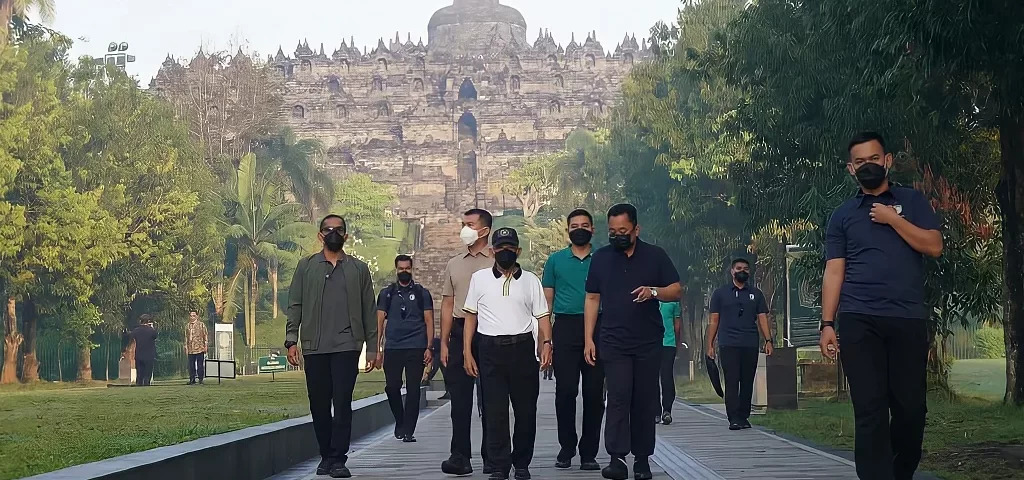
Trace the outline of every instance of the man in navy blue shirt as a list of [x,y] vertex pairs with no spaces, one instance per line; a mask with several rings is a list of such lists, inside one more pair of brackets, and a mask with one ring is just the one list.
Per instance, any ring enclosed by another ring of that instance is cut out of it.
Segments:
[[[629,477],[625,457],[631,452],[634,456],[634,479],[641,480],[652,479],[648,457],[654,452],[655,441],[654,408],[658,394],[658,376],[664,328],[658,301],[678,301],[682,292],[679,275],[665,251],[638,238],[640,232],[636,208],[628,203],[612,206],[608,213],[609,245],[594,252],[585,286],[586,293],[584,309],[585,329],[584,357],[590,365],[596,365],[599,350],[607,381],[607,395],[605,445],[612,461],[602,471],[602,477],[613,480],[624,480]],[[599,311],[601,317],[599,349],[594,340]]]
[[769,310],[763,293],[757,288],[750,285],[750,263],[744,259],[735,259],[730,270],[731,282],[713,291],[710,303],[710,316],[707,334],[707,356],[715,359],[714,343],[717,335],[720,353],[720,361],[725,377],[725,398],[730,431],[751,428],[749,421],[754,380],[759,356],[760,344],[759,329],[765,340],[763,349],[768,356],[772,353],[771,332],[768,317]]
[[848,172],[855,177],[861,188],[857,196],[844,202],[833,214],[826,231],[825,248],[826,262],[822,290],[822,318],[820,348],[823,354],[834,359],[839,350],[835,327],[837,323],[842,335],[842,364],[848,380],[855,414],[855,459],[859,478],[872,480],[911,479],[921,458],[926,412],[926,368],[929,339],[926,323],[930,310],[924,302],[923,256],[938,257],[944,249],[939,220],[927,199],[915,190],[890,184],[887,178],[894,156],[886,151],[883,138],[875,132],[865,132],[854,137],[849,144]]
[[[398,280],[381,291],[377,301],[378,330],[385,333],[380,337],[381,347],[377,350],[385,352],[382,361],[385,377],[385,392],[395,420],[395,437],[407,442],[415,442],[414,432],[419,414],[419,387],[425,366],[431,364],[433,353],[429,346],[434,333],[432,299],[428,290],[412,280],[413,259],[407,255],[398,255],[395,260]],[[407,393],[403,407],[401,393],[403,371]]]

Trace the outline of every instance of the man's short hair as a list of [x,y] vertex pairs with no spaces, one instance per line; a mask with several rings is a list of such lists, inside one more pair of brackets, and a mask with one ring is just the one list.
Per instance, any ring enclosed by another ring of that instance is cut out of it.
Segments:
[[885,141],[881,134],[873,131],[863,131],[865,132],[860,132],[853,136],[848,145],[848,154],[855,146],[873,141],[877,141],[881,145],[883,152],[887,152]]
[[347,233],[347,223],[343,217],[339,215],[335,214],[329,214],[322,219],[319,224],[319,230],[323,230],[324,227],[327,220],[332,219],[337,219],[341,221],[341,229],[342,233]]
[[403,262],[407,261],[411,264],[413,263],[413,259],[411,256],[404,254],[400,254],[395,257],[395,262],[394,260],[395,267],[397,267],[399,262]]
[[593,218],[591,214],[587,210],[580,208],[581,209],[576,209],[569,213],[566,218],[567,224],[571,223],[571,219],[578,216],[585,216],[588,220],[591,225],[593,225]]
[[608,219],[625,214],[629,217],[628,218],[634,227],[638,224],[638,216],[636,208],[633,205],[626,203],[618,204],[610,208],[607,215]]
[[492,227],[492,223],[493,219],[491,213],[484,209],[474,208],[467,211],[462,215],[466,216],[473,215],[478,215],[483,225],[489,228]]
[[152,323],[153,321],[153,316],[149,314],[142,314],[139,318],[139,323],[142,324]]
[[741,258],[736,258],[732,260],[730,267],[730,269],[735,267],[738,264],[744,264],[750,267],[751,265],[750,261],[749,261],[745,258],[739,257]]

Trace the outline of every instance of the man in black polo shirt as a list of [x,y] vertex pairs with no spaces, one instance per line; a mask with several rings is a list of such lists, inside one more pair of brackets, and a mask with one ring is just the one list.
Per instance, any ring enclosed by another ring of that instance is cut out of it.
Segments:
[[848,380],[855,414],[855,459],[859,478],[872,480],[911,479],[921,458],[926,412],[926,369],[929,340],[926,323],[930,311],[924,303],[923,255],[938,257],[944,249],[939,220],[926,198],[915,190],[890,184],[886,177],[893,163],[893,154],[886,152],[883,138],[875,132],[857,134],[849,144],[848,172],[856,178],[861,188],[857,196],[844,202],[833,214],[827,228],[825,242],[826,263],[822,289],[822,319],[820,347],[823,354],[834,359],[840,348],[834,327],[837,320],[842,334],[842,364]]
[[[604,479],[623,480],[629,477],[625,457],[631,452],[634,456],[634,478],[641,480],[652,479],[649,457],[654,451],[655,439],[654,408],[658,394],[658,377],[664,329],[658,301],[678,301],[682,291],[678,273],[669,257],[661,248],[641,241],[636,208],[628,203],[612,206],[608,213],[610,245],[600,249],[594,254],[586,283],[585,318],[585,359],[591,365],[596,365],[599,349],[607,381],[605,444],[612,461],[601,471]],[[600,349],[594,342],[599,310],[601,310]]]
[[710,300],[710,318],[707,333],[707,354],[710,358],[715,359],[714,343],[717,335],[720,349],[720,362],[725,375],[725,398],[730,430],[738,430],[752,427],[748,420],[750,413],[754,379],[758,363],[760,339],[758,335],[758,328],[763,336],[765,353],[771,356],[772,346],[768,315],[769,311],[765,297],[759,289],[749,285],[750,265],[746,259],[737,259],[732,262],[730,273],[732,279],[730,283],[715,290]]
[[[385,390],[395,421],[395,437],[407,442],[416,442],[414,434],[420,408],[418,392],[425,366],[432,362],[432,352],[428,346],[433,334],[433,305],[429,290],[413,282],[412,274],[413,260],[409,255],[398,255],[395,260],[398,280],[381,291],[378,297],[378,331],[384,331],[379,350],[385,352],[382,361],[386,384]],[[403,371],[407,393],[403,409],[401,392]]]

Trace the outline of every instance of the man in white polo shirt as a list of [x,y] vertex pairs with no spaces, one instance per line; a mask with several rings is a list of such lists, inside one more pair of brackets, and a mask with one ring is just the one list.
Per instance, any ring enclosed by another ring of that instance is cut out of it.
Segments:
[[[490,269],[481,270],[473,274],[464,308],[466,337],[464,345],[470,345],[474,331],[479,333],[479,359],[474,358],[470,347],[464,348],[465,370],[470,376],[481,377],[488,433],[487,446],[488,458],[494,468],[489,478],[495,480],[508,479],[510,470],[514,467],[514,478],[518,480],[531,479],[529,468],[533,456],[536,433],[536,417],[540,383],[538,371],[551,365],[552,351],[550,313],[540,280],[533,273],[522,270],[517,262],[520,251],[517,232],[511,228],[500,228],[492,236],[492,248],[496,264]],[[516,420],[511,442],[508,409],[510,400]]]

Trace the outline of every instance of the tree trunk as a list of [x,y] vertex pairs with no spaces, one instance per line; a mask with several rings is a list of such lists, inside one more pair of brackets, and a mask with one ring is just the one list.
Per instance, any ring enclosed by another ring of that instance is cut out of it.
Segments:
[[1004,402],[1024,406],[1024,230],[1024,164],[1024,116],[1019,115],[1015,117],[1008,115],[1001,120],[1000,131],[1002,175],[997,195],[1000,205],[1003,232],[1005,297],[1004,312],[1004,332],[1006,347],[1006,387]]
[[26,383],[39,381],[39,364],[36,353],[38,321],[38,316],[35,304],[33,300],[30,298],[23,302],[23,324],[25,332],[25,351],[23,359],[22,376],[22,381]]
[[11,34],[10,30],[10,26],[13,15],[13,0],[0,0],[0,47],[7,45],[9,42]]
[[91,358],[92,342],[87,338],[85,338],[79,349],[79,364],[77,380],[87,382],[93,380],[92,375]]
[[16,299],[12,296],[8,296],[7,305],[5,312],[4,327],[4,361],[0,375],[0,384],[11,384],[17,382],[17,355],[24,338],[22,334],[18,331],[16,312]]
[[272,291],[272,306],[273,318],[275,321],[278,317],[279,304],[278,301],[278,267],[276,261],[270,264],[269,273]]

